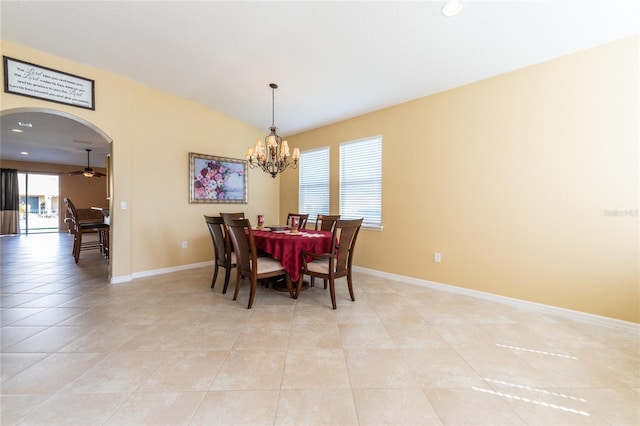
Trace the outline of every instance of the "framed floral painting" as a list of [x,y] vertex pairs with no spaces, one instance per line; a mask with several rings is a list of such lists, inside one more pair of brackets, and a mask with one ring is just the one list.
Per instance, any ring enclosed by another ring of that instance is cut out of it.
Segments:
[[189,175],[190,179],[189,188],[189,203],[248,203],[247,161],[229,158],[193,153],[189,153]]

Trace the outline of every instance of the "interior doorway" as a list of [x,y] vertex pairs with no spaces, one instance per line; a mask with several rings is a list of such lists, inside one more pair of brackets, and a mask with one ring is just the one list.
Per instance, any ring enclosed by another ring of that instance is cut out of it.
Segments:
[[20,199],[19,204],[19,214],[20,234],[59,232],[60,199],[59,196],[59,177],[54,174],[45,174],[25,172],[18,172],[19,195]]

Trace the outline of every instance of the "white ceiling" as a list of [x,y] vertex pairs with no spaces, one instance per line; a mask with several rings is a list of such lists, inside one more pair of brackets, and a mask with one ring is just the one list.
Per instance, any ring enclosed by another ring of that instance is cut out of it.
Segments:
[[[275,91],[275,123],[281,135],[286,136],[446,90],[640,33],[640,0],[487,1],[464,0],[461,14],[449,19],[440,14],[443,1],[284,1],[280,2],[160,1],[113,2],[109,1],[4,1],[0,1],[1,38],[132,78],[136,82],[192,100],[266,131],[271,123],[271,81],[281,86]],[[5,137],[3,116],[2,157],[11,140]],[[96,98],[96,110],[100,109],[100,98]]]

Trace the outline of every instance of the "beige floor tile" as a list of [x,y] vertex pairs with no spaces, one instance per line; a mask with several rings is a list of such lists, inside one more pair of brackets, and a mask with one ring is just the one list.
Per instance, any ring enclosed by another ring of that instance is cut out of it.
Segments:
[[5,426],[10,425],[24,425],[25,423],[20,421],[51,396],[48,394],[26,394],[24,395],[4,395],[0,396],[0,424]]
[[[348,308],[338,309],[336,311],[337,320],[339,324],[381,324],[381,321],[373,306],[365,302],[352,303]],[[330,300],[327,305],[330,309]]]
[[291,327],[291,333],[289,343],[289,349],[295,350],[302,349],[313,349],[342,348],[342,344],[339,329],[337,323],[333,322],[323,323],[324,324],[308,323],[294,323]]
[[83,312],[59,324],[62,325],[76,326],[81,325],[86,326],[86,325],[98,327],[97,326],[107,325],[112,321],[116,320],[123,315],[123,310],[119,309],[115,309],[108,307],[93,307],[89,308],[76,308],[79,309],[85,309]]
[[66,392],[80,393],[95,392],[133,392],[148,378],[167,357],[169,353],[153,352],[115,352],[108,355],[98,363],[88,370],[65,389]]
[[2,425],[52,424],[100,425],[331,424],[555,425],[587,424],[640,425],[640,328],[608,327],[448,292],[361,273],[354,274],[356,302],[350,302],[344,278],[337,283],[338,309],[332,310],[329,295],[320,282],[294,300],[271,289],[259,288],[253,310],[246,309],[248,288],[245,282],[238,301],[233,301],[234,277],[227,294],[221,294],[221,283],[210,289],[211,267],[204,267],[136,279],[116,285],[108,283],[108,263],[100,253],[84,252],[78,265],[69,254],[72,235],[60,234],[0,238],[1,298],[1,421]]
[[76,298],[78,296],[66,294],[49,294],[45,293],[40,295],[32,300],[24,303],[19,306],[22,308],[51,308],[56,307]]
[[249,321],[251,323],[258,323],[262,324],[267,323],[283,323],[290,324],[293,316],[294,309],[293,302],[286,305],[254,305],[252,309],[252,314]]
[[126,352],[131,351],[170,351],[176,349],[178,341],[186,337],[184,333],[188,333],[190,327],[186,326],[179,326],[159,324],[148,326],[141,324],[133,324],[114,323],[112,327],[119,328],[131,327],[134,329],[143,329],[119,348],[120,351]]
[[337,323],[338,314],[338,310],[329,309],[325,306],[320,306],[316,304],[311,304],[301,298],[299,298],[295,305],[294,310],[293,324],[310,324],[315,323],[320,324]]
[[351,383],[351,387],[355,389],[364,388],[418,388],[419,384],[415,376],[410,369],[399,349],[371,349],[365,350],[345,349],[345,357]]
[[49,356],[49,353],[4,353],[0,355],[0,368],[1,380],[2,382],[18,374]]
[[289,350],[286,358],[282,389],[346,389],[350,388],[350,383],[343,350],[341,349],[316,349],[311,352],[308,350]]
[[[7,294],[0,294],[0,307],[4,309],[10,308],[23,307],[22,305],[41,298],[48,294],[32,294],[22,293],[14,294],[11,293]],[[3,286],[3,290],[7,287]]]
[[105,354],[93,353],[54,353],[20,373],[2,383],[2,394],[30,394],[53,393],[63,389],[99,362]]
[[527,424],[509,406],[500,395],[489,393],[484,389],[476,390],[472,388],[460,388],[456,389],[428,389],[424,391],[433,407],[444,425],[485,425],[489,426],[502,425],[523,425]]
[[59,393],[53,395],[29,414],[26,417],[21,423],[28,425],[96,425],[102,424],[112,414],[114,410],[126,400],[129,395],[128,393],[101,393],[69,394]]
[[207,392],[188,425],[199,426],[230,425],[274,425],[279,394],[279,390],[236,390],[234,391],[217,391]]
[[586,411],[592,415],[597,416],[608,424],[615,425],[640,425],[640,396],[637,389],[617,388],[580,388],[578,389],[561,389],[555,391],[560,393],[574,395],[585,401]]
[[181,326],[181,330],[173,340],[173,344],[168,343],[162,346],[165,349],[177,350],[184,351],[195,351],[228,350],[232,348],[237,341],[241,333],[242,328],[230,326],[226,329],[222,328],[211,328],[199,324],[196,326]]
[[137,335],[144,331],[145,327],[141,326],[111,326],[107,325],[105,326],[97,327],[93,330],[83,335],[69,344],[59,349],[59,352],[100,352],[107,353],[118,350],[126,343]]
[[1,345],[3,350],[27,338],[44,331],[48,327],[13,327],[9,326],[5,327],[3,325],[2,330],[0,337],[2,343]]
[[399,348],[439,348],[443,347],[448,348],[449,346],[435,330],[427,323],[421,319],[409,322],[384,322],[384,326],[395,344]]
[[196,410],[204,395],[204,392],[135,392],[102,424],[106,426],[141,425],[187,425],[190,418]]
[[[3,326],[7,326],[12,325],[18,321],[22,320],[41,312],[48,308],[22,308],[18,307],[16,308],[9,308],[0,310],[0,320]],[[20,325],[24,327],[24,324]],[[44,324],[38,324],[41,326]]]
[[49,327],[40,332],[22,340],[11,346],[2,350],[5,352],[46,352],[50,353],[55,352],[85,335],[92,330],[88,327],[76,326]]
[[150,376],[142,383],[138,389],[140,391],[206,391],[213,381],[221,366],[229,354],[229,351],[210,351],[208,352],[172,352],[168,354],[166,358]]
[[232,350],[220,369],[209,390],[261,390],[280,389],[282,380],[286,355],[286,350]]
[[[266,322],[259,326],[253,326],[247,327],[242,331],[233,345],[233,349],[242,350],[242,349],[257,350],[286,350],[288,346],[291,327],[290,322]],[[253,322],[250,324],[257,324]]]
[[357,389],[353,391],[360,426],[369,425],[441,425],[440,420],[424,392],[420,389]]
[[340,324],[339,328],[343,347],[346,349],[355,348],[360,349],[381,348],[395,348],[396,346],[392,338],[385,327],[381,324],[371,323],[373,324],[361,323],[355,324]]
[[478,346],[470,346],[462,348],[454,348],[458,353],[471,367],[480,377],[495,380],[500,380],[512,383],[517,383],[524,386],[539,387],[550,387],[557,386],[554,380],[546,376],[537,369],[517,356],[510,348],[493,345],[480,345]]
[[[592,425],[621,424],[616,422],[612,423],[606,422],[593,411],[594,402],[584,398],[583,389],[563,389],[551,388],[547,389],[527,387],[514,384],[507,384],[501,383],[493,389],[481,388],[486,392],[493,392],[502,397],[517,414],[529,425]],[[620,404],[613,404],[610,408],[614,406]]]
[[450,348],[436,348],[432,349],[402,349],[401,352],[410,369],[415,376],[420,386],[424,388],[452,388],[476,386],[482,386],[486,384],[469,365],[466,361],[459,356],[457,352]]
[[59,308],[49,308],[12,323],[13,326],[51,326],[56,325],[85,311],[85,308]]
[[343,426],[352,425],[358,425],[358,421],[352,391],[345,389],[332,389],[322,390],[315,389],[311,390],[281,390],[276,417],[274,425],[339,425]]

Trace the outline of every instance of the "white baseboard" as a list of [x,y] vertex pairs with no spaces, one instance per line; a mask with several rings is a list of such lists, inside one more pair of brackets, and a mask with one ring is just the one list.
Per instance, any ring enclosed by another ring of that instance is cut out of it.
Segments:
[[202,262],[177,266],[168,268],[164,268],[133,273],[130,275],[116,277],[112,277],[110,281],[111,284],[116,284],[130,281],[134,279],[153,276],[166,274],[185,270],[201,268],[206,266],[213,267],[213,261],[206,261]]
[[[410,284],[441,291],[463,295],[516,307],[566,318],[595,325],[621,329],[640,335],[640,324],[625,321],[543,304],[537,303],[455,286],[385,272],[361,267],[353,266],[353,271]],[[111,278],[110,283],[114,284],[127,282],[133,279],[164,274],[209,266],[213,266],[213,261],[196,263],[134,273],[130,275]]]
[[470,289],[404,276],[384,272],[360,267],[353,266],[353,271],[388,279],[441,291],[463,295],[516,307],[566,318],[595,325],[623,329],[629,332],[640,335],[640,324],[630,322],[567,309],[498,295]]

